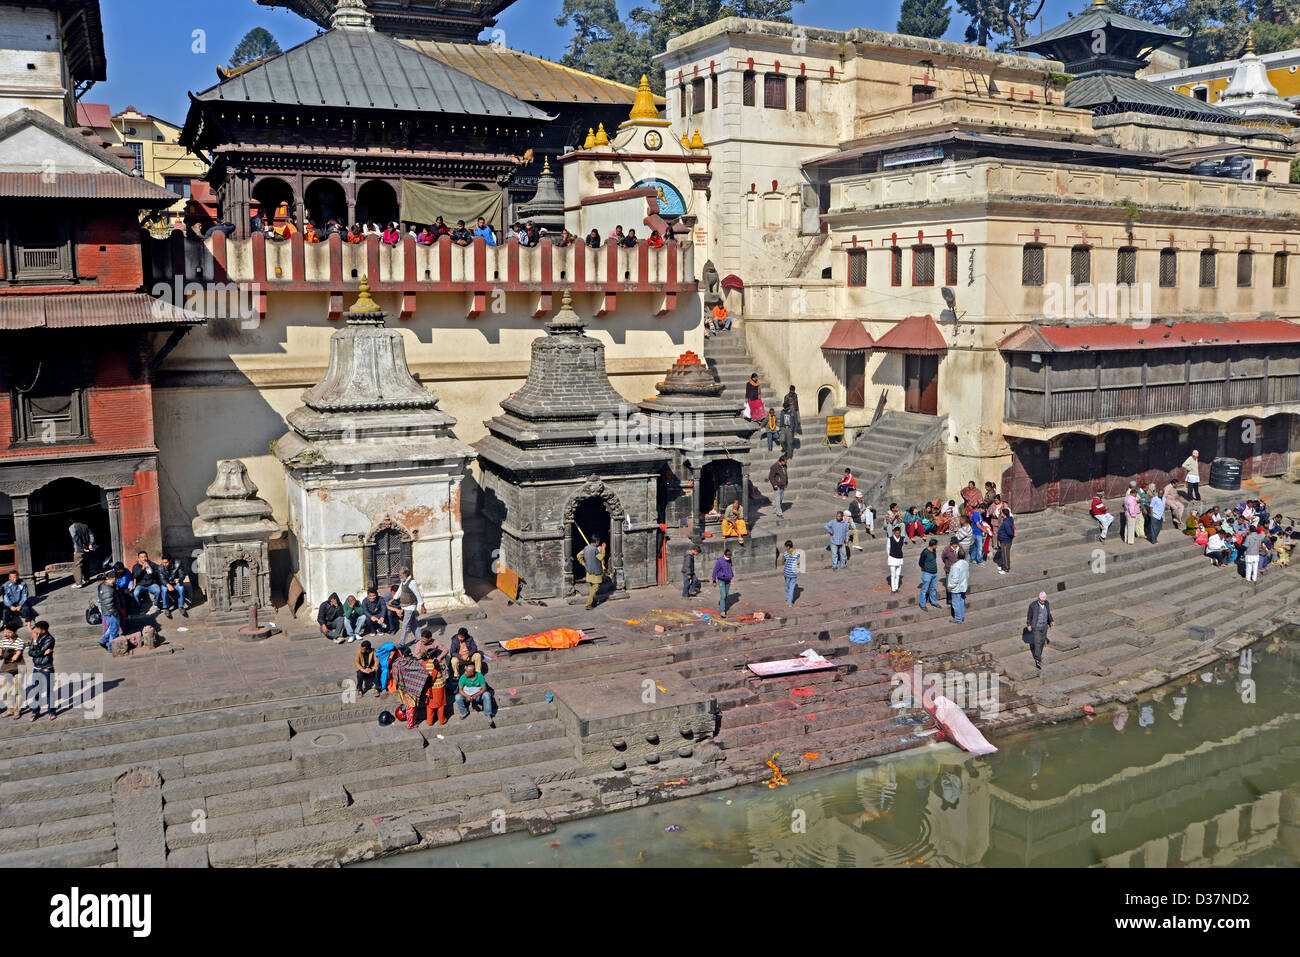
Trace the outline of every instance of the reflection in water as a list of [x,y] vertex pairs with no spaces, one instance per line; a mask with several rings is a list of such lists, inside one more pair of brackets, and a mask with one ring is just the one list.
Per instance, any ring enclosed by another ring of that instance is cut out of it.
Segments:
[[1300,861],[1300,630],[1261,641],[1241,655],[1153,692],[1133,706],[1017,733],[998,741],[999,753],[975,758],[945,743],[820,774],[798,776],[780,790],[759,785],[563,824],[550,836],[515,834],[382,859],[357,866],[783,866],[828,867],[915,866],[1104,866],[1269,865],[1296,866]]

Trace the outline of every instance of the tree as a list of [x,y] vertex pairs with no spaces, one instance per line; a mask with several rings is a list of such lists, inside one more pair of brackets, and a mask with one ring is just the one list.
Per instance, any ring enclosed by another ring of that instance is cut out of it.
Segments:
[[231,56],[230,67],[240,67],[282,53],[282,49],[272,34],[264,28],[256,27],[246,33],[237,46]]
[[1122,13],[1165,27],[1187,31],[1191,34],[1186,42],[1192,66],[1239,57],[1248,36],[1253,36],[1258,54],[1293,48],[1300,37],[1300,0],[1110,0]]
[[903,0],[897,27],[897,33],[936,39],[940,39],[948,29],[951,18],[951,9],[946,0]]

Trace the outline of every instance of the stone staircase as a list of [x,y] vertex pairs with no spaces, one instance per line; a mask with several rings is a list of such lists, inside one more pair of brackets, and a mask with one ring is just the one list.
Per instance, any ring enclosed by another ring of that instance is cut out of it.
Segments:
[[877,516],[883,516],[891,501],[898,501],[902,508],[932,500],[946,484],[943,437],[946,420],[935,416],[904,412],[890,411],[858,435],[854,442],[835,461],[831,471],[832,481],[838,481],[845,468],[850,468],[866,503],[874,508]]
[[[1131,696],[1221,653],[1204,629],[1239,634],[1297,605],[1296,569],[1268,568],[1257,585],[1245,583],[1233,569],[1214,569],[1188,537],[1167,530],[1157,546],[1109,541],[1101,547],[1082,507],[1021,517],[1011,574],[999,576],[991,566],[973,568],[966,623],[955,625],[944,611],[922,611],[916,605],[916,546],[909,545],[902,590],[888,592],[883,543],[871,543],[843,572],[843,601],[799,602],[783,616],[753,625],[698,621],[665,634],[608,635],[573,649],[501,656],[489,666],[500,707],[495,731],[481,714],[415,730],[378,727],[375,714],[396,704],[392,696],[347,701],[337,688],[257,704],[198,701],[189,712],[111,712],[95,722],[71,717],[50,728],[0,721],[0,865],[113,866],[118,861],[113,784],[123,773],[143,763],[160,771],[168,866],[231,866],[361,855],[492,834],[502,812],[506,829],[545,833],[561,821],[646,801],[647,790],[683,776],[695,788],[731,786],[771,776],[765,763],[774,753],[787,774],[914,746],[928,718],[890,707],[891,663],[882,646],[905,650],[926,670],[998,671],[1000,711],[977,722],[988,734],[1010,724],[1076,713],[1084,704]],[[549,692],[568,680],[629,674],[651,675],[670,695],[684,686],[714,696],[718,715],[716,736],[696,744],[692,756],[620,772],[584,770]],[[1056,621],[1043,672],[1035,670],[1020,637],[1027,604],[1040,589],[1049,592]],[[747,662],[795,656],[811,646],[835,662],[836,670],[791,678],[758,680],[744,669]],[[738,581],[741,599],[780,601],[779,571]],[[569,620],[568,608],[534,609],[538,629]],[[1300,500],[1300,489],[1285,485],[1286,497],[1272,506],[1289,514]],[[859,624],[873,630],[872,642],[854,645],[846,636]],[[810,575],[826,575],[822,552],[809,549]]]

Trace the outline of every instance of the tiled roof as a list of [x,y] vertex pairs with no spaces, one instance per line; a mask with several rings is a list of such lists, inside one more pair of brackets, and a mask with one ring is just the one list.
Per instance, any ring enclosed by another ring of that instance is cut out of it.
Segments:
[[842,319],[836,321],[828,337],[821,345],[821,350],[837,353],[868,352],[875,344],[873,339],[859,319]]
[[133,200],[143,206],[156,207],[170,206],[180,199],[179,195],[141,178],[113,173],[68,173],[0,172],[0,198]]
[[1136,112],[1154,112],[1188,116],[1202,121],[1242,123],[1244,119],[1240,114],[1167,89],[1142,79],[1108,74],[1096,74],[1078,78],[1065,87],[1064,102],[1067,107],[1114,112],[1121,108],[1130,108]]
[[910,316],[899,322],[875,342],[875,350],[921,354],[940,354],[946,352],[948,347],[942,333],[930,314],[923,316]]
[[105,129],[111,126],[111,110],[109,104],[85,103],[77,103],[77,121],[79,125],[85,126],[97,129]]
[[1279,320],[1249,320],[1230,322],[1156,322],[1141,328],[1130,323],[1079,325],[1028,324],[1012,332],[999,343],[998,349],[1009,352],[1055,352],[1137,350],[1196,347],[1222,347],[1234,345],[1268,345],[1300,343],[1300,324]]

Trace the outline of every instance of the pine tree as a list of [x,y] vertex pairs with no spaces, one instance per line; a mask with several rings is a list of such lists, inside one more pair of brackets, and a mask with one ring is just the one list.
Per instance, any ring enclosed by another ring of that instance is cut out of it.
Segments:
[[936,39],[940,39],[948,29],[951,18],[951,8],[946,0],[903,0],[897,27],[897,33]]
[[231,68],[240,67],[282,53],[282,49],[272,34],[264,28],[256,27],[249,31],[241,40],[231,56],[230,63]]

